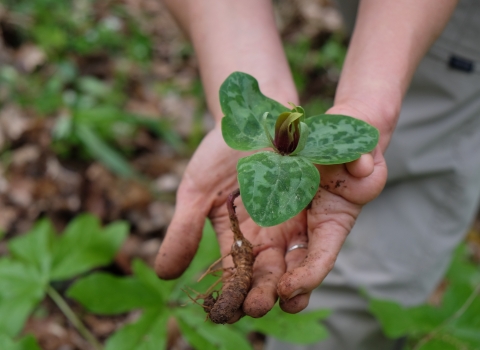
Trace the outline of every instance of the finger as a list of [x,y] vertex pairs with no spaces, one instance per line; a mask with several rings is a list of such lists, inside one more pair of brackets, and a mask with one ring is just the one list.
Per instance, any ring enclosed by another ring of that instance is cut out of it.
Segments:
[[311,295],[311,291],[310,293],[300,294],[290,299],[286,300],[280,300],[279,305],[282,310],[288,313],[294,314],[299,312],[303,310],[308,306],[310,297]]
[[349,173],[353,176],[357,178],[363,178],[368,176],[372,174],[374,170],[374,162],[372,154],[363,154],[360,158],[352,162],[346,163],[346,168]]
[[347,169],[347,164],[323,166],[317,166],[322,174],[321,179],[321,188],[338,195],[346,199],[350,202],[358,204],[365,204],[377,197],[382,190],[386,182],[387,174],[387,168],[383,157],[379,151],[374,151],[374,171],[366,177],[361,178],[353,176]]
[[245,300],[243,305],[243,309],[246,314],[255,318],[262,317],[272,309],[277,299],[277,284],[280,278],[285,272],[284,250],[277,247],[270,247],[258,253],[253,268],[252,287]]
[[300,266],[289,271],[281,278],[279,282],[278,291],[280,298],[287,300],[292,298],[298,295],[308,293],[318,286],[328,273],[332,269],[338,253],[344,240],[345,233],[339,231],[337,226],[328,224],[325,227],[326,230],[330,229],[330,232],[316,232],[311,237],[309,250],[307,256]]
[[155,262],[155,269],[158,276],[163,279],[174,279],[179,277],[189,265],[197,250],[200,241],[205,220],[206,214],[201,208],[206,208],[205,204],[201,202],[201,197],[186,189],[186,185],[181,185],[178,192],[177,199],[177,207],[171,223],[157,255]]
[[308,251],[308,241],[306,240],[307,236],[306,238],[305,236],[305,241],[299,242],[294,242],[296,243],[290,245],[290,247],[293,247],[297,245],[307,247],[307,248],[300,248],[289,251],[288,248],[285,254],[285,261],[287,269],[287,271],[290,271],[299,266],[303,262],[307,255]]
[[[301,294],[294,296],[287,300],[280,300],[279,304],[282,310],[289,313],[297,313],[301,311],[307,307],[311,293],[307,293],[305,294]],[[295,269],[300,266],[307,256],[308,250],[309,249],[299,248],[289,251],[287,250],[286,254],[285,259],[287,266],[287,272]],[[307,245],[308,247],[308,242],[306,240],[302,242],[297,242],[290,246],[301,245]]]
[[[360,208],[347,202],[340,197],[334,195],[326,191],[321,190],[316,196],[312,204],[312,209],[308,211],[309,243],[308,254],[301,265],[289,271],[280,279],[278,287],[278,292],[281,299],[287,300],[301,294],[305,294],[310,292],[320,284],[328,273],[332,269],[339,251],[359,212]],[[325,197],[320,200],[321,196]]]
[[242,309],[238,309],[235,313],[234,316],[226,323],[231,324],[236,323],[238,321],[243,317],[245,316],[245,314]]

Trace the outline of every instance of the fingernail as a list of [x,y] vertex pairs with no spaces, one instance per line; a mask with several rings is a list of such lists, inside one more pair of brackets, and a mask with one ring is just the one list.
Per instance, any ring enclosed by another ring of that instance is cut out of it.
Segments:
[[299,289],[297,290],[296,290],[292,293],[288,299],[289,300],[295,297],[300,294],[304,293],[303,289]]

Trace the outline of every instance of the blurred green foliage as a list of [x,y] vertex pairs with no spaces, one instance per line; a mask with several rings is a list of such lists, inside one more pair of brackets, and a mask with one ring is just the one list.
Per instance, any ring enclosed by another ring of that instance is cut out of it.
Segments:
[[[147,71],[152,61],[152,38],[142,31],[137,20],[127,12],[124,6],[90,0],[68,1],[40,0],[6,0],[3,4],[14,20],[14,30],[10,31],[11,46],[29,43],[39,48],[46,57],[45,62],[38,68],[30,72],[17,67],[6,65],[0,68],[0,85],[4,88],[0,97],[0,105],[13,103],[39,118],[56,117],[56,124],[53,131],[53,149],[62,157],[77,157],[98,160],[119,175],[130,177],[139,176],[129,164],[127,159],[131,151],[123,140],[131,140],[140,129],[146,129],[169,144],[178,152],[183,153],[183,142],[165,118],[154,118],[123,112],[128,99],[130,79],[129,72],[133,69]],[[100,66],[93,73],[89,67],[97,65],[100,60]],[[108,5],[108,11],[100,9]],[[108,14],[100,16],[103,11]]]
[[[138,62],[147,62],[151,56],[152,46],[149,36],[142,32],[135,20],[120,6],[115,6],[110,10],[110,15],[99,20],[96,17],[95,6],[102,6],[102,3],[91,0],[69,0],[65,1],[47,0],[4,0],[3,5],[11,11],[15,12],[23,25],[20,39],[32,41],[44,49],[51,61],[61,61],[73,54],[85,55],[105,50],[113,54],[121,55]],[[123,40],[122,32],[131,39],[127,41]]]
[[439,305],[424,304],[416,307],[406,308],[392,301],[382,300],[371,300],[370,309],[378,318],[386,335],[392,338],[407,337],[407,350],[435,350],[480,349],[480,265],[471,262],[470,255],[465,244],[461,244],[458,248],[445,278],[447,285]]

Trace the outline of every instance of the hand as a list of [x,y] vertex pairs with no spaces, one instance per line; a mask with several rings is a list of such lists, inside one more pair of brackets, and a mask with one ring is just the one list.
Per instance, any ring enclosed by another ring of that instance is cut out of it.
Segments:
[[[244,313],[253,317],[261,317],[271,309],[279,296],[281,300],[280,305],[285,312],[296,313],[307,307],[310,294],[322,281],[332,268],[342,245],[363,205],[377,196],[383,188],[386,178],[386,167],[381,151],[375,150],[372,155],[364,155],[358,160],[347,165],[319,166],[321,174],[321,185],[309,208],[283,224],[267,228],[260,228],[249,218],[239,199],[235,202],[242,232],[255,247],[256,260],[254,265],[252,287],[243,305],[231,322],[238,320]],[[209,217],[217,234],[222,256],[229,253],[233,238],[225,202],[228,194],[237,188],[236,169],[237,160],[248,153],[231,150],[224,142],[218,127],[206,136],[189,163],[177,194],[177,210],[156,259],[156,271],[161,278],[170,279],[179,277],[188,266],[196,251],[200,241],[205,217]],[[287,253],[287,249],[296,244],[308,242],[308,249],[297,249]],[[224,267],[233,266],[230,258],[224,260]]]

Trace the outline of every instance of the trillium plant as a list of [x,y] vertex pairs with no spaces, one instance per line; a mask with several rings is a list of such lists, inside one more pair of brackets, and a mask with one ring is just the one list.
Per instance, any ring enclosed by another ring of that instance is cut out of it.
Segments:
[[376,128],[358,119],[343,115],[323,114],[307,117],[302,107],[291,104],[292,110],[263,95],[255,78],[245,73],[235,72],[226,79],[220,89],[220,101],[224,117],[221,125],[223,137],[228,146],[236,150],[245,151],[262,150],[249,156],[240,159],[237,165],[239,187],[243,203],[250,217],[260,226],[271,226],[279,224],[295,216],[310,203],[319,187],[320,175],[314,164],[329,165],[346,163],[358,159],[361,155],[372,151],[378,142],[379,133]]
[[[246,296],[252,285],[253,269],[255,258],[252,245],[241,232],[234,204],[235,198],[241,195],[244,206],[253,220],[260,226],[271,226],[279,224],[295,216],[307,206],[313,198],[319,187],[320,175],[314,164],[339,164],[349,162],[374,149],[378,141],[379,131],[363,121],[343,115],[319,115],[306,118],[304,108],[292,104],[290,109],[262,94],[259,89],[258,82],[250,75],[236,71],[228,77],[220,88],[220,102],[224,116],[221,127],[224,140],[231,148],[242,151],[263,150],[238,160],[237,168],[239,188],[229,195],[226,202],[233,234],[233,243],[229,254],[232,258],[234,267],[227,276],[222,276],[223,285],[221,291],[215,290],[216,283],[203,294],[198,293],[194,300],[203,299],[202,306],[214,323],[224,324],[230,321],[241,308]],[[207,270],[206,274],[216,271],[215,263]]]

